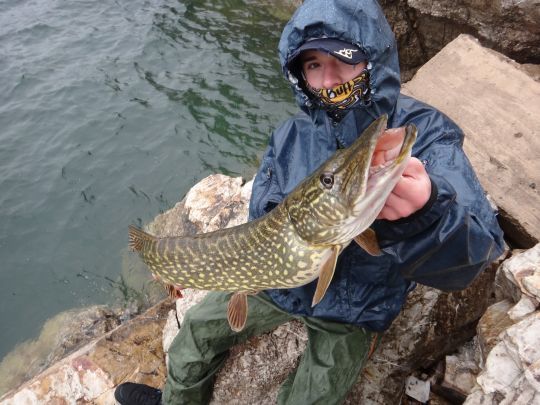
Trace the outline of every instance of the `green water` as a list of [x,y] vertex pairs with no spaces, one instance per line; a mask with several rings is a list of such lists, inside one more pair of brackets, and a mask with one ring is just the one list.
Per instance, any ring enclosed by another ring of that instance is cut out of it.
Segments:
[[276,48],[284,21],[276,17],[271,5],[253,1],[151,1],[135,0],[99,1],[5,0],[0,5],[0,358],[24,340],[35,338],[46,319],[66,309],[97,304],[124,305],[131,294],[121,276],[128,224],[144,224],[179,201],[191,186],[213,172],[249,178],[253,175],[272,129],[295,110],[289,87],[280,74]]

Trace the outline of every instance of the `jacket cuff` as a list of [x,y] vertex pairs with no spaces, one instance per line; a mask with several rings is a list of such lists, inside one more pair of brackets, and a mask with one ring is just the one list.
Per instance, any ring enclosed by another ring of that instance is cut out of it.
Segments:
[[375,231],[380,245],[384,247],[411,237],[427,229],[443,216],[456,197],[455,191],[451,185],[441,177],[430,174],[431,188],[431,194],[424,207],[405,218],[401,218],[395,221],[383,220],[376,220],[372,226]]

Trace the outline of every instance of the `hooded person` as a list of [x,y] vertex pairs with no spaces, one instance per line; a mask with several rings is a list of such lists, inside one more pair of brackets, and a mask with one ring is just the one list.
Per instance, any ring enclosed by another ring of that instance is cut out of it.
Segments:
[[[274,130],[254,182],[249,212],[251,220],[260,217],[273,209],[306,177],[340,148],[348,147],[378,117],[387,113],[389,129],[412,123],[418,128],[418,136],[412,152],[417,171],[424,180],[422,190],[428,191],[420,206],[397,215],[381,214],[372,226],[382,249],[383,255],[371,256],[355,244],[350,244],[339,256],[334,275],[323,299],[312,307],[316,281],[297,288],[269,290],[249,298],[249,316],[244,330],[237,334],[229,328],[226,311],[229,294],[209,293],[204,301],[189,310],[179,333],[170,348],[168,374],[163,397],[159,390],[139,384],[125,383],[117,388],[115,395],[120,404],[147,404],[163,402],[169,404],[196,404],[210,402],[213,377],[225,360],[230,347],[252,336],[266,332],[291,319],[302,319],[308,331],[308,344],[297,368],[282,385],[277,399],[280,404],[342,403],[358,376],[377,340],[376,336],[388,328],[402,308],[408,293],[419,283],[446,291],[464,289],[492,261],[502,253],[504,242],[494,214],[462,148],[463,134],[456,124],[436,109],[400,93],[400,74],[395,38],[378,3],[374,0],[306,0],[297,10],[284,28],[279,45],[279,55],[284,75],[290,82],[301,111]],[[325,68],[331,73],[338,69],[347,72],[329,86],[322,86]],[[414,196],[417,189],[408,179],[404,179],[401,192]]]

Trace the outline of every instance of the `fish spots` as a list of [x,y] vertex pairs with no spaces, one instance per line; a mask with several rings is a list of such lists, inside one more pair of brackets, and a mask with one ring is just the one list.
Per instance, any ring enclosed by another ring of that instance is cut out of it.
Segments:
[[231,236],[221,231],[216,236],[201,236],[193,238],[170,238],[165,245],[157,249],[153,245],[141,255],[152,271],[167,282],[189,288],[196,288],[208,290],[235,291],[251,291],[269,288],[277,288],[294,287],[300,283],[293,278],[301,272],[302,285],[313,278],[317,267],[311,263],[312,248],[296,234],[292,225],[285,225],[280,221],[270,220],[261,227],[240,229],[241,235]]

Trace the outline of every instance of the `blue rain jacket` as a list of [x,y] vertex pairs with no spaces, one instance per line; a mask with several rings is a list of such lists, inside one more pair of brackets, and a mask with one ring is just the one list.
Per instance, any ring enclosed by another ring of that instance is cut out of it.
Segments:
[[[401,94],[398,58],[395,38],[378,3],[373,0],[353,0],[347,1],[307,0],[298,9],[284,29],[279,45],[279,56],[285,75],[291,82],[301,111],[277,128],[273,133],[254,182],[250,206],[250,218],[254,219],[270,211],[307,176],[315,170],[339,148],[349,146],[367,126],[383,113],[389,114],[388,127],[397,127],[412,123],[418,127],[418,136],[412,154],[423,162],[432,182],[432,196],[424,208],[408,217],[396,221],[376,220],[373,226],[384,253],[377,257],[372,257],[352,242],[340,255],[334,277],[322,301],[315,306],[311,306],[317,280],[300,288],[268,290],[268,294],[279,307],[290,313],[353,324],[375,331],[386,330],[402,308],[408,293],[417,282],[446,291],[463,290],[492,261],[503,252],[503,236],[493,211],[462,148],[463,134],[459,127],[442,113],[430,106]],[[360,46],[369,59],[371,103],[353,108],[338,122],[334,122],[326,112],[312,105],[287,68],[287,62],[292,52],[308,39],[323,37],[338,38]]]

